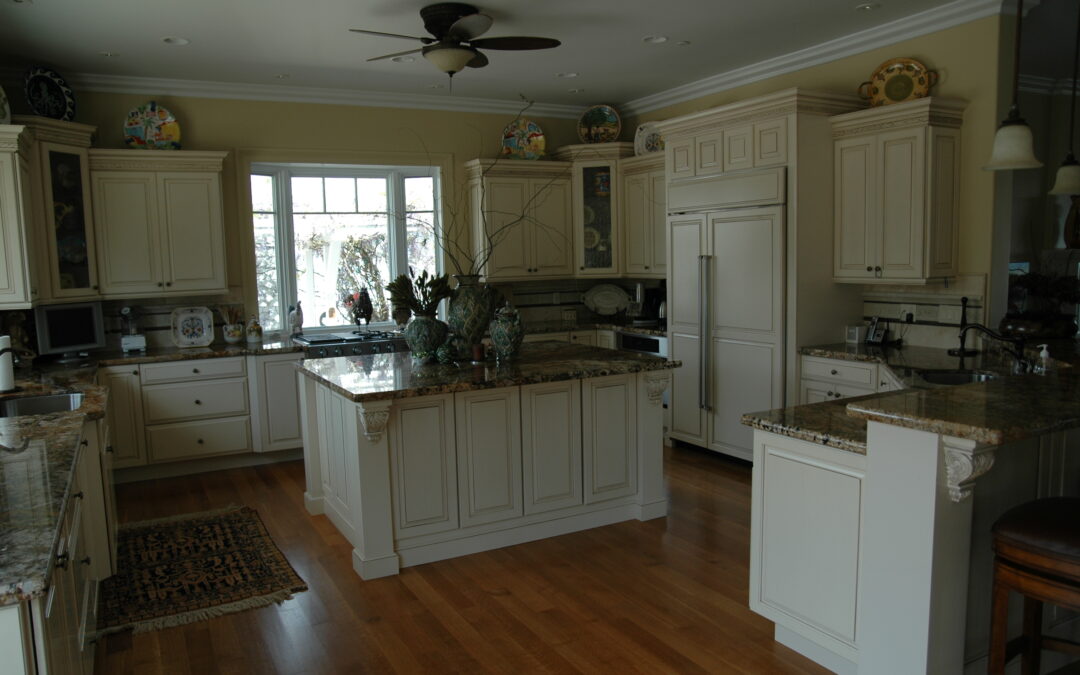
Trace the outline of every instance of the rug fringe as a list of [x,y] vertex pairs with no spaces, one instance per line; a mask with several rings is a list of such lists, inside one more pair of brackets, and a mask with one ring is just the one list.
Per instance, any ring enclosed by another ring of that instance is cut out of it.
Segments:
[[166,523],[177,522],[206,517],[213,517],[241,510],[247,508],[252,508],[247,506],[235,504],[212,510],[188,513],[154,519],[120,524],[117,529],[123,530],[135,527],[141,527]]
[[261,608],[274,604],[279,604],[293,598],[294,592],[306,591],[307,586],[293,589],[283,589],[266,595],[249,598],[222,605],[137,622],[100,629],[95,633],[97,637],[130,630],[134,634],[175,627],[210,619],[245,610]]

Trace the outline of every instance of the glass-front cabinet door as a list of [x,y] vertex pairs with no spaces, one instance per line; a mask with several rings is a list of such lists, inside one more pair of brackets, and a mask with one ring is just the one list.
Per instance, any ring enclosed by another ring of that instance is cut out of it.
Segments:
[[576,252],[575,259],[577,276],[610,276],[619,272],[620,264],[619,258],[620,244],[618,239],[616,186],[617,181],[615,160],[591,163],[575,163],[574,172],[575,229]]
[[72,299],[91,298],[99,296],[95,254],[87,154],[86,148],[55,143],[41,143],[39,153],[43,187],[42,222],[45,226],[43,234],[41,263],[46,265],[45,275],[49,283],[48,295],[55,299]]

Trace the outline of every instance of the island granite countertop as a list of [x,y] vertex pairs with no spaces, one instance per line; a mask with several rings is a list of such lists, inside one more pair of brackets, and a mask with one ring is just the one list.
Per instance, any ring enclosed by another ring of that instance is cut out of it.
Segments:
[[43,593],[47,590],[59,536],[81,446],[83,424],[88,419],[101,419],[105,412],[108,389],[92,385],[94,369],[57,369],[16,380],[17,391],[0,395],[0,399],[61,393],[82,392],[82,405],[76,411],[0,418],[0,444],[22,448],[18,452],[0,448],[0,605],[9,605]]
[[333,390],[355,402],[393,399],[473,390],[670,369],[680,367],[681,362],[643,354],[549,341],[524,343],[517,358],[504,362],[487,361],[476,365],[415,364],[408,352],[306,360],[298,367],[301,373],[326,385]]

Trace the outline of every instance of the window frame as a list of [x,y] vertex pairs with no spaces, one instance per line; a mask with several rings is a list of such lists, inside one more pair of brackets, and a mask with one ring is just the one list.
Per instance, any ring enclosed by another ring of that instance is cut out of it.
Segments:
[[[248,184],[252,176],[268,176],[272,178],[273,207],[280,321],[280,334],[287,334],[289,305],[297,295],[294,225],[294,213],[292,209],[291,178],[298,177],[340,178],[385,178],[387,182],[388,215],[390,222],[388,240],[390,279],[408,271],[407,246],[408,213],[405,201],[405,178],[429,177],[433,179],[432,210],[432,226],[441,233],[434,244],[434,256],[437,274],[443,274],[445,267],[444,256],[438,241],[441,237],[443,168],[437,165],[384,165],[256,161],[249,164]],[[322,334],[340,332],[348,326],[304,326],[305,334]],[[372,322],[371,328],[377,330],[390,330],[397,326],[391,319],[384,322]],[[267,212],[256,211],[252,203],[251,214]]]

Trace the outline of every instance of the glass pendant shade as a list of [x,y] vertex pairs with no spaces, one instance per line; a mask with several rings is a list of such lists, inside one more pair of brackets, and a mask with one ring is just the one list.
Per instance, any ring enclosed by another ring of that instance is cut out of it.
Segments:
[[1057,172],[1055,183],[1049,193],[1052,195],[1080,195],[1080,165],[1072,154],[1070,153],[1065,160]]
[[457,46],[444,46],[435,45],[424,48],[423,53],[424,57],[441,71],[451,75],[465,68],[476,55],[475,50]]
[[983,169],[992,171],[1037,168],[1044,165],[1035,157],[1033,145],[1033,136],[1030,127],[1020,118],[1014,119],[1011,113],[1010,118],[1002,123],[995,135],[990,162]]

